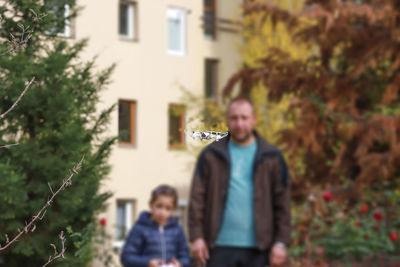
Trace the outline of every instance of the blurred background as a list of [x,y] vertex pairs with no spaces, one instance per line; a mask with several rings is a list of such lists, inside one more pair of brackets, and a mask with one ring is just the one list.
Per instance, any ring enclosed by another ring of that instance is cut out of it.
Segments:
[[179,195],[178,208],[174,215],[186,229],[189,188],[197,153],[210,141],[193,140],[187,132],[203,130],[226,131],[224,112],[228,99],[243,94],[253,99],[258,118],[257,129],[265,138],[282,149],[289,164],[292,184],[293,243],[289,250],[289,266],[399,266],[400,244],[400,117],[399,95],[400,75],[400,4],[390,0],[365,1],[245,0],[168,0],[164,1],[122,0],[97,1],[93,0],[9,0],[1,2],[0,108],[4,112],[15,102],[28,81],[35,77],[35,81],[17,106],[1,122],[0,132],[2,144],[17,146],[0,150],[1,172],[0,244],[4,247],[42,207],[84,155],[83,166],[70,185],[58,194],[42,220],[35,222],[35,232],[24,235],[8,249],[0,252],[0,266],[20,266],[25,261],[40,266],[53,254],[52,242],[59,246],[57,236],[61,230],[66,234],[66,258],[53,261],[53,266],[120,266],[118,256],[127,234],[141,211],[147,210],[151,190],[162,183],[177,187]]

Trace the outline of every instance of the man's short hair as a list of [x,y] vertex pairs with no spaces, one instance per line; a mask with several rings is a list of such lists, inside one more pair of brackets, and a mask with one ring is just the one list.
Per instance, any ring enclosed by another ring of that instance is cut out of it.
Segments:
[[255,114],[255,110],[253,101],[249,98],[245,96],[239,96],[230,100],[227,106],[226,113],[227,115],[232,105],[233,104],[237,102],[246,102],[251,106],[253,113],[254,114]]

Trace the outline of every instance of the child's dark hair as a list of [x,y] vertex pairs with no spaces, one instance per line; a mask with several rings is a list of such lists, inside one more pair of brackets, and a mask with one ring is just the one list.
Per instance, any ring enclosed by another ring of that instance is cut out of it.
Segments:
[[160,185],[153,190],[151,194],[150,204],[151,203],[153,203],[157,198],[157,197],[161,195],[173,197],[173,201],[175,209],[177,207],[178,195],[176,189],[168,185],[162,184],[164,185]]

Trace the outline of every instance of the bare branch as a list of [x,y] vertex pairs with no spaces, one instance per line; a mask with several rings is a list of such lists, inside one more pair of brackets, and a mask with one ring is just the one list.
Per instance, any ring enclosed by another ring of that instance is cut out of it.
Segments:
[[27,91],[32,83],[34,82],[35,78],[34,76],[28,84],[27,84],[25,88],[16,101],[6,112],[0,115],[0,120],[5,118],[4,117],[9,113],[9,112],[15,108],[15,107],[19,102],[24,95]]
[[[32,37],[32,31],[29,31],[28,33],[25,31],[30,27],[25,28],[22,24],[18,23],[18,27],[22,29],[21,38],[19,39],[17,39],[14,35],[10,33],[10,37],[8,41],[6,41],[10,44],[10,48],[7,50],[1,53],[0,52],[0,56],[3,56],[7,54],[12,53],[22,48],[25,48],[27,45],[28,40]],[[28,34],[26,35],[25,35],[26,33]]]
[[48,261],[43,265],[41,266],[43,267],[47,266],[50,263],[56,259],[60,257],[64,258],[64,254],[66,250],[65,245],[65,237],[63,231],[60,232],[59,239],[60,237],[62,247],[60,252],[58,254],[56,246],[53,244],[49,244],[53,247],[54,251],[54,255],[49,257]]
[[42,220],[47,210],[45,210],[41,217],[37,217],[40,219],[38,220]]
[[[17,25],[22,31],[21,36],[18,40],[13,34],[10,33],[10,38],[7,42],[9,43],[10,47],[9,49],[1,53],[0,52],[0,56],[3,56],[10,53],[17,51],[26,47],[28,42],[31,38],[35,27],[42,18],[46,16],[47,15],[43,14],[37,15],[32,8],[30,11],[34,16],[33,21],[34,22],[34,26],[30,29],[30,28],[29,24],[26,28],[22,23],[17,23]],[[0,15],[0,23],[3,19]]]
[[8,144],[10,145],[6,145],[0,146],[0,149],[5,148],[7,148],[18,145],[19,144]]
[[49,188],[52,194],[54,194],[54,193],[51,187],[50,183],[48,183]]
[[[13,243],[17,241],[24,233],[33,232],[36,228],[35,221],[44,219],[43,218],[45,213],[46,213],[47,209],[51,204],[54,198],[64,189],[72,184],[72,177],[76,174],[77,174],[79,169],[82,167],[82,163],[84,158],[84,156],[83,156],[79,163],[74,166],[71,170],[70,174],[66,180],[63,180],[63,184],[60,186],[56,192],[52,193],[51,197],[48,200],[37,214],[33,216],[31,221],[25,225],[24,229],[22,230],[18,229],[18,233],[10,242],[6,233],[5,237],[6,235],[6,245],[3,247],[0,246],[0,252],[6,249]],[[61,238],[61,233],[60,235],[60,240]]]

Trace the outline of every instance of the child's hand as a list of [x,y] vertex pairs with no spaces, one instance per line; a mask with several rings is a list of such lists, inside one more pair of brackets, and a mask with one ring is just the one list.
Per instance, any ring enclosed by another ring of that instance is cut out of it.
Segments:
[[158,267],[160,265],[165,264],[165,261],[160,259],[154,259],[150,260],[148,267]]
[[181,263],[176,259],[174,258],[170,260],[169,263],[169,264],[173,264],[177,267],[182,267]]

